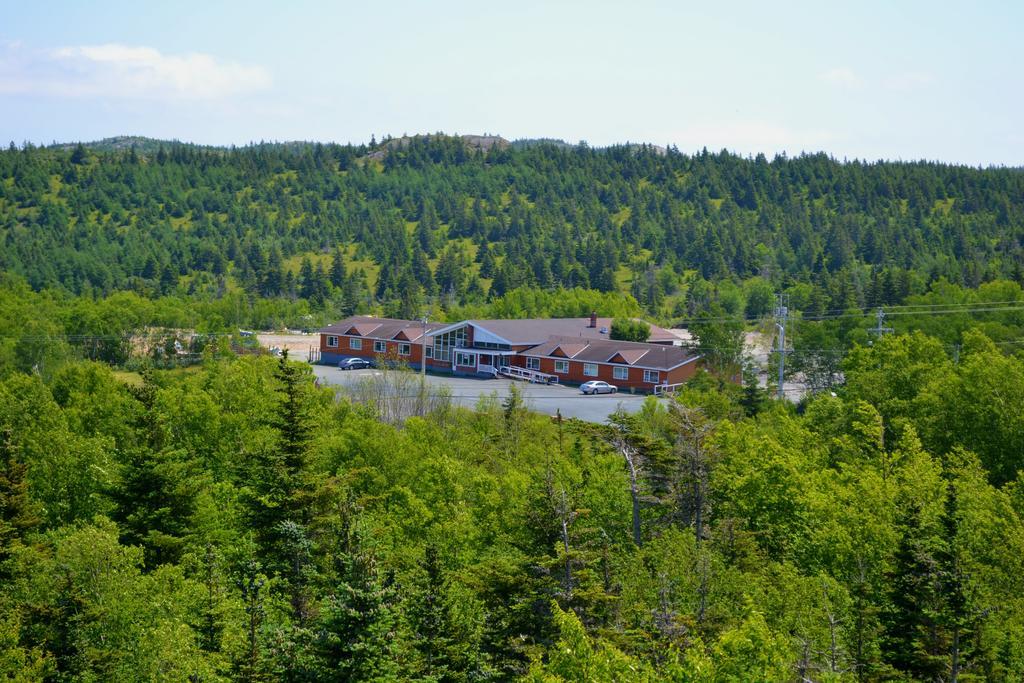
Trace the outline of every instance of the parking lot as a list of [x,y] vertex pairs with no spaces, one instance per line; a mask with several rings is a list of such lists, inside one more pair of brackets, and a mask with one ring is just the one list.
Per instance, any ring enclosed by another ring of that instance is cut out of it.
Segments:
[[[630,413],[639,411],[645,396],[625,393],[594,395],[582,395],[578,387],[572,386],[532,384],[503,378],[495,379],[483,379],[427,374],[427,381],[431,386],[447,388],[451,393],[453,400],[460,405],[473,408],[481,397],[494,393],[501,400],[508,396],[510,385],[514,382],[519,388],[529,408],[537,412],[554,415],[558,409],[564,417],[572,417],[594,422],[603,422],[620,407]],[[332,366],[314,365],[312,370],[322,384],[333,385],[343,387],[354,384],[364,377],[371,376],[380,371],[372,369],[344,371]]]

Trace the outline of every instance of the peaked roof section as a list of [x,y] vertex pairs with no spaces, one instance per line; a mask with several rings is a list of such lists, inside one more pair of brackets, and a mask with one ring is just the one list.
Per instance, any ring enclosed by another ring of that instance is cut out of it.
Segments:
[[[622,362],[644,368],[663,370],[671,369],[698,359],[700,355],[687,348],[657,344],[598,339],[584,341],[585,347],[573,356],[573,360],[598,363]],[[521,353],[525,356],[556,356],[554,351],[566,344],[579,343],[579,339],[570,337],[554,337],[547,341]],[[615,357],[620,357],[623,361],[614,361]]]
[[628,349],[619,349],[608,358],[606,362],[620,363],[624,363],[629,365],[633,365],[650,352],[650,349],[638,349],[630,348]]
[[[571,337],[587,339],[608,339],[612,323],[612,318],[598,318],[595,327],[590,327],[590,317],[577,318],[491,319],[469,320],[451,324],[442,329],[453,329],[467,323],[486,331],[514,346],[541,344],[555,336]],[[651,324],[648,342],[656,344],[671,344],[678,341],[677,337],[667,330]]]
[[551,355],[556,356],[560,356],[568,358],[573,358],[587,347],[587,342],[578,342],[574,343],[570,342],[560,343],[560,344],[554,348]]
[[380,323],[366,322],[367,323],[358,322],[352,324],[345,332],[345,334],[361,336],[368,336],[376,329],[380,327]]
[[[396,340],[413,342],[420,339],[423,334],[424,326],[421,321],[381,318],[369,316],[352,316],[319,330],[321,334],[330,334],[355,335],[381,340]],[[441,323],[428,323],[426,327],[428,333],[446,326]]]

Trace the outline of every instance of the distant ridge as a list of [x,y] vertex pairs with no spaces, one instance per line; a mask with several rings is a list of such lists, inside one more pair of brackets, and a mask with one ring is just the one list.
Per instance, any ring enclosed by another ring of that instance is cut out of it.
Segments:
[[[498,135],[448,135],[444,133],[428,134],[406,135],[396,138],[387,137],[378,142],[344,143],[329,141],[252,141],[243,145],[208,145],[174,139],[163,139],[137,135],[119,135],[92,141],[54,142],[42,148],[63,151],[70,151],[80,144],[89,150],[99,153],[111,153],[126,152],[134,147],[136,153],[145,156],[155,155],[161,147],[168,150],[175,147],[184,147],[212,152],[223,152],[231,150],[260,147],[265,148],[286,149],[297,152],[318,145],[363,148],[369,148],[368,158],[382,159],[390,148],[407,145],[410,140],[442,137],[461,138],[469,149],[487,151],[496,146],[500,149],[526,149],[543,146],[550,146],[562,149],[584,147],[594,150],[630,149],[636,152],[646,150],[658,155],[666,155],[670,148],[650,143],[622,142],[590,147],[584,140],[574,143],[558,138],[520,138],[510,141]],[[928,163],[965,168],[999,168],[1024,173],[1024,165],[973,166],[968,164],[920,159],[838,159],[826,152],[803,152],[799,156],[817,156],[823,154],[842,163],[868,164],[889,163]],[[700,154],[703,152],[690,150],[688,154]],[[738,156],[744,155],[732,152]]]
[[494,148],[501,150],[510,147],[511,143],[503,137],[494,135],[478,135],[472,134],[451,136],[441,133],[409,136],[405,135],[397,138],[387,138],[378,144],[377,149],[366,155],[370,159],[380,160],[387,156],[389,150],[405,148],[412,140],[429,140],[433,138],[460,138],[469,150],[487,152]]
[[123,135],[106,138],[96,141],[85,142],[55,143],[47,146],[52,149],[70,150],[81,144],[88,149],[99,152],[110,152],[127,151],[133,148],[140,154],[150,154],[155,153],[162,147],[167,148],[177,146],[185,146],[206,149],[226,149],[226,147],[203,145],[175,140],[166,140],[134,135]]
[[548,145],[563,148],[570,148],[578,146],[562,139],[552,138],[521,138],[514,140],[511,144],[512,147],[517,149]]

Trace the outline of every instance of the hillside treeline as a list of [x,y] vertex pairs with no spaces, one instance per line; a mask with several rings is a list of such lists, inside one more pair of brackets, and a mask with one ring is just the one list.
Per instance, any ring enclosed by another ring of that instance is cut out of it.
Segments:
[[[224,151],[171,143],[149,154],[24,146],[0,152],[0,269],[23,276],[35,289],[60,287],[76,294],[132,290],[147,296],[187,292],[216,298],[240,288],[252,296],[307,300],[317,309],[412,314],[432,301],[434,310],[481,302],[515,289],[585,288],[631,294],[654,318],[667,319],[701,312],[686,293],[704,281],[781,291],[799,284],[812,289],[807,305],[821,311],[899,303],[940,280],[971,288],[995,279],[1024,280],[1024,173],[1014,169],[979,169],[934,163],[842,162],[823,155],[743,158],[725,152],[690,155],[638,145],[598,149],[537,144],[473,151],[457,138],[430,135],[384,146],[260,145]],[[761,296],[748,313],[765,313]]]

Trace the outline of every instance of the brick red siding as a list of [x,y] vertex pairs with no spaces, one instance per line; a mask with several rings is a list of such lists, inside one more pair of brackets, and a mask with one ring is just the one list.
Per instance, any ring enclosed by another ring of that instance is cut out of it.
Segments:
[[[385,352],[374,351],[374,343],[382,340],[365,337],[355,337],[344,335],[333,335],[321,334],[320,347],[321,355],[325,353],[348,357],[359,357],[369,359],[373,359],[380,355],[413,364],[419,364],[422,356],[422,344],[418,341],[411,342],[397,341],[385,341]],[[407,344],[411,347],[409,355],[399,355],[399,344]],[[327,346],[327,336],[338,336],[338,347]],[[362,343],[362,348],[357,350],[350,347],[349,339],[359,339]],[[428,366],[434,366],[432,360],[428,358]],[[447,367],[449,363],[441,363],[440,366]]]
[[[644,382],[644,368],[617,364],[596,363],[598,374],[594,376],[584,374],[584,362],[571,359],[539,358],[541,372],[556,375],[561,383],[578,384],[593,380],[605,381],[622,389],[632,389],[652,392],[656,384],[684,382],[695,374],[700,361],[696,360],[669,371],[661,370],[657,371],[658,382]],[[568,373],[555,372],[555,360],[566,360],[569,365]],[[627,379],[615,379],[614,374],[614,367],[627,368]],[[513,361],[516,366],[527,367],[526,356],[516,356]]]

